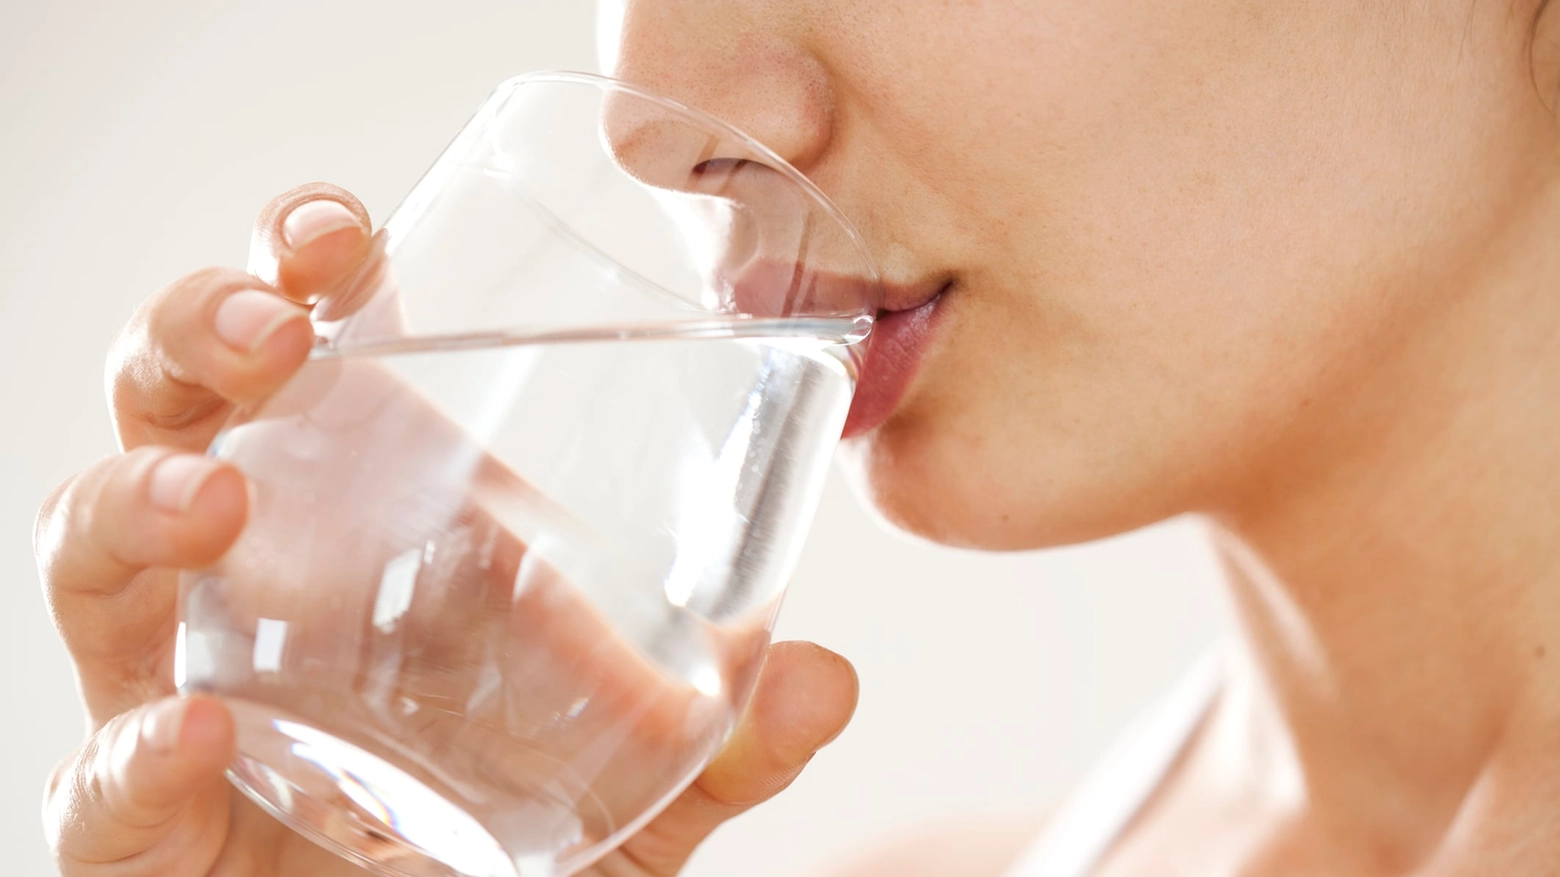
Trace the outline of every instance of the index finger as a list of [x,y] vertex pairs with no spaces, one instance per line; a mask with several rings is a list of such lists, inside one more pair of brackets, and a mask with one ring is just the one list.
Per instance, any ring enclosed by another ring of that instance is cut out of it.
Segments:
[[194,450],[204,448],[226,420],[234,403],[241,405],[268,395],[287,380],[303,362],[313,338],[302,308],[289,308],[274,295],[298,302],[311,302],[353,277],[369,250],[369,220],[360,202],[338,187],[312,183],[276,197],[263,209],[256,225],[250,263],[259,277],[229,269],[212,269],[193,273],[170,285],[143,304],[110,349],[106,378],[112,414],[123,448],[158,442]]
[[261,210],[252,233],[248,270],[296,302],[311,304],[333,291],[355,273],[369,253],[372,224],[367,210],[356,197],[341,187],[318,182],[299,186],[273,199]]

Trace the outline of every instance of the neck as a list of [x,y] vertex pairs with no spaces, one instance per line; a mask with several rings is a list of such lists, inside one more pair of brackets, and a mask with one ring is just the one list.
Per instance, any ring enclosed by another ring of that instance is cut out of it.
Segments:
[[[1490,806],[1490,779],[1511,759],[1554,750],[1552,767],[1560,764],[1553,728],[1560,722],[1560,266],[1552,255],[1555,224],[1542,223],[1527,242],[1509,242],[1508,258],[1403,337],[1386,359],[1329,411],[1326,430],[1267,466],[1261,496],[1247,496],[1210,515],[1245,647],[1242,651],[1258,696],[1239,699],[1255,740],[1279,740],[1285,769],[1300,776],[1300,819],[1329,827],[1333,842],[1388,850],[1392,862],[1427,862]],[[1494,801],[1523,795],[1521,772],[1497,785]]]

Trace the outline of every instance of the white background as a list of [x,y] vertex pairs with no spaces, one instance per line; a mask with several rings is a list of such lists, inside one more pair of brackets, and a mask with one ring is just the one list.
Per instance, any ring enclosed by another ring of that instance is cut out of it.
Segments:
[[[591,5],[583,0],[323,0],[227,0],[0,0],[0,687],[0,872],[20,877],[52,873],[39,826],[39,791],[50,766],[78,742],[82,727],[70,667],[49,623],[33,566],[30,535],[34,510],[46,491],[73,470],[113,450],[101,389],[104,349],[138,301],[177,276],[207,264],[243,265],[252,215],[272,196],[300,182],[328,179],[357,192],[377,217],[384,217],[494,84],[513,74],[542,67],[592,68]],[[788,875],[878,837],[944,815],[1040,811],[1065,791],[1123,722],[1180,672],[1222,624],[1191,527],[1176,524],[1098,545],[1029,555],[981,556],[936,550],[878,530],[837,481],[828,490],[781,625],[781,636],[812,638],[854,659],[862,676],[862,704],[852,728],[784,796],[718,833],[687,872],[698,877]]]

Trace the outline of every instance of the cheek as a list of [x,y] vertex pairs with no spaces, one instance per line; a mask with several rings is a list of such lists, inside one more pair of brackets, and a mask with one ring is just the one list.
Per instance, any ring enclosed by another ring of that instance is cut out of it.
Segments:
[[924,220],[903,234],[917,254],[957,271],[962,282],[916,386],[895,418],[845,448],[846,465],[865,497],[895,524],[937,541],[991,548],[1031,548],[1108,535],[1189,509],[1206,508],[1256,484],[1296,448],[1332,428],[1355,388],[1437,325],[1435,315],[1457,296],[1517,204],[1536,190],[1523,159],[1548,149],[1552,120],[1537,117],[1525,68],[1507,63],[1519,50],[1486,32],[1498,15],[1473,26],[1464,3],[1429,3],[1411,15],[1366,4],[1165,3],[1055,5],[1077,14],[1070,27],[985,33],[993,45],[1041,41],[1047,51],[944,56],[937,75],[904,94],[887,74],[878,78],[895,138],[881,147],[927,187],[912,214]]
[[[1460,187],[1429,187],[1433,174],[1370,189],[1338,171],[1339,187],[1324,196],[1277,187],[1192,199],[1167,186],[1163,210],[1143,198],[1110,216],[1104,211],[1075,227],[1089,233],[1048,238],[1033,250],[1061,255],[1072,273],[1025,267],[1016,250],[993,270],[972,270],[948,302],[941,331],[912,393],[894,419],[846,448],[846,464],[860,490],[893,524],[938,542],[992,549],[1037,548],[1107,536],[1186,511],[1215,508],[1254,486],[1337,425],[1353,394],[1415,341],[1445,330],[1436,322],[1467,282],[1463,272],[1498,229],[1488,205],[1465,204]],[[1492,203],[1516,199],[1517,182],[1491,173],[1477,187]],[[1500,167],[1491,157],[1466,152],[1467,166]],[[1435,223],[1408,221],[1419,214],[1441,218]],[[1362,219],[1352,224],[1336,219],[1352,211]]]

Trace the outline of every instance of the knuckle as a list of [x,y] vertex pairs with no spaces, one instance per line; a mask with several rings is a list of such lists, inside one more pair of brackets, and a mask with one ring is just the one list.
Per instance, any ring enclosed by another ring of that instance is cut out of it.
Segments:
[[109,347],[105,365],[105,373],[110,386],[126,371],[134,367],[142,358],[139,354],[149,346],[150,340],[147,334],[147,316],[150,300],[141,304],[130,319],[118,332]]
[[53,810],[52,804],[64,790],[68,788],[67,783],[72,782],[72,774],[77,769],[78,759],[78,753],[73,753],[67,757],[56,762],[45,781],[44,796],[46,810]]
[[125,327],[110,349],[105,368],[105,389],[111,417],[117,429],[123,416],[137,411],[143,388],[155,381],[154,369],[150,365],[151,358],[145,354],[150,346],[143,323],[133,323]]
[[65,834],[73,828],[80,828],[87,817],[95,783],[91,767],[96,761],[100,751],[95,734],[78,750],[57,763],[46,782],[43,806],[43,819],[46,837],[51,848],[58,854]]
[[111,822],[125,824],[129,815],[121,797],[112,791],[108,779],[113,773],[113,760],[127,728],[133,732],[136,726],[131,720],[136,710],[116,715],[96,733],[83,748],[82,766],[75,774],[77,790],[81,800],[93,802]]
[[80,497],[83,472],[65,480],[48,495],[38,510],[34,525],[34,544],[35,560],[45,589],[50,591],[56,578],[55,573],[62,557],[69,548],[68,534],[72,529],[72,521],[80,515]]
[[185,404],[172,405],[166,409],[147,407],[137,412],[137,419],[158,433],[181,433],[197,424],[206,422],[229,403],[224,397],[214,392],[208,393],[201,392],[198,384],[188,379],[170,374],[165,374],[163,379],[169,389],[178,388]]
[[56,764],[46,781],[42,805],[42,819],[46,841],[52,850],[59,851],[61,835],[68,818],[68,807],[62,805],[60,792],[72,767],[73,759],[67,759]]
[[105,370],[105,390],[114,424],[125,441],[123,425],[127,417],[157,430],[177,432],[205,420],[225,405],[223,398],[205,392],[194,371],[199,369],[202,338],[211,335],[210,318],[225,296],[243,289],[270,288],[255,276],[230,267],[207,267],[183,276],[144,301],[109,349]]
[[52,606],[56,594],[64,585],[68,570],[80,571],[82,555],[110,557],[116,563],[128,563],[114,546],[113,521],[122,517],[124,488],[142,477],[156,461],[170,453],[169,448],[146,446],[126,453],[106,458],[62,483],[44,502],[39,511],[34,530],[34,551],[41,582]]
[[36,512],[33,531],[35,554],[41,554],[45,543],[53,528],[62,502],[77,479],[78,475],[72,475],[53,488],[45,498]]

